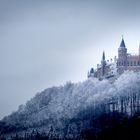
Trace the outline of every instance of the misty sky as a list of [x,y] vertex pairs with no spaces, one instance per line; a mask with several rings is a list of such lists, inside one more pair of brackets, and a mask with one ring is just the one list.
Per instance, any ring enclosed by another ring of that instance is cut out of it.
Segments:
[[129,52],[137,52],[140,41],[140,0],[0,0],[0,118],[16,110],[20,104],[23,104],[37,93],[48,87],[66,84],[66,81],[78,82],[86,79],[88,69],[93,66],[96,67],[96,64],[100,62],[103,50],[106,52],[106,57],[109,59],[115,55],[117,55],[117,50],[120,44],[122,33]]

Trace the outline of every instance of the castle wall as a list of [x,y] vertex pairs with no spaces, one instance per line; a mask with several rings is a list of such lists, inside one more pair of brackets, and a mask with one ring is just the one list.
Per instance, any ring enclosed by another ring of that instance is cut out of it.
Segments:
[[124,72],[126,70],[140,71],[140,56],[138,55],[133,55],[135,56],[129,55],[127,55],[127,58],[123,59],[119,59],[118,57],[117,65],[118,73],[120,74]]
[[128,67],[133,66],[140,66],[140,56],[138,55],[136,56],[127,56],[127,66],[130,66]]
[[[109,72],[111,71],[110,66],[111,65],[105,65],[104,67],[100,66],[102,67],[96,69],[98,70],[95,72],[95,77],[97,78],[101,78],[107,76],[108,76]],[[104,70],[104,75],[103,72],[103,68]]]
[[140,71],[140,56],[138,55],[134,55],[136,56],[128,56],[127,59],[127,70]]

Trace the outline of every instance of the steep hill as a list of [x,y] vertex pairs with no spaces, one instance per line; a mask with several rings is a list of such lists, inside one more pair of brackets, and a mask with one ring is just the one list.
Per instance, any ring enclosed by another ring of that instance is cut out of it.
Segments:
[[27,105],[21,105],[17,111],[8,116],[7,116],[0,121],[0,131],[1,135],[6,135],[6,137],[17,134],[22,135],[26,133],[30,134],[36,131],[40,133],[49,137],[49,139],[57,138],[62,139],[66,138],[69,139],[85,139],[86,136],[82,134],[87,134],[86,132],[90,133],[89,129],[96,134],[94,136],[102,132],[113,120],[113,124],[121,121],[125,118],[131,118],[135,116],[139,117],[140,107],[140,72],[125,72],[115,81],[113,83],[108,80],[104,80],[100,81],[97,79],[89,79],[83,82],[74,84],[74,83],[69,82],[62,86],[49,88],[39,93],[34,97],[25,104]]

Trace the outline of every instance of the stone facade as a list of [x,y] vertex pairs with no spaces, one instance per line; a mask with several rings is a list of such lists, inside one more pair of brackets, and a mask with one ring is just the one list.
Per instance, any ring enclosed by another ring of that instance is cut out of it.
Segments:
[[139,49],[139,53],[137,55],[133,55],[129,53],[127,53],[127,49],[124,42],[124,39],[122,39],[120,46],[118,49],[118,58],[114,57],[114,61],[112,63],[112,59],[110,62],[105,60],[105,52],[103,52],[102,61],[101,59],[101,64],[98,64],[96,69],[91,68],[90,72],[88,72],[88,78],[95,77],[100,79],[113,77],[114,76],[118,74],[122,74],[123,72],[127,70],[134,71],[140,71],[140,46]]

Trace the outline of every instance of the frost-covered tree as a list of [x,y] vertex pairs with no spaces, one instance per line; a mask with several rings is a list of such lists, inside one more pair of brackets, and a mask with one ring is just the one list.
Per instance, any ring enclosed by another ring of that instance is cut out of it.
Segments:
[[[75,83],[68,82],[63,86],[49,88],[40,93],[36,94],[36,96],[27,102],[26,105],[21,105],[17,111],[6,117],[0,122],[0,132],[6,132],[13,131],[14,134],[17,130],[20,131],[25,132],[26,130],[31,131],[34,129],[38,129],[42,132],[46,132],[51,137],[55,135],[62,137],[66,136],[70,138],[72,133],[74,134],[78,133],[80,134],[83,129],[88,128],[91,124],[90,120],[94,121],[98,117],[104,114],[113,113],[117,112],[129,116],[133,116],[140,113],[140,72],[126,72],[120,76],[113,82],[108,80],[104,80],[100,81],[95,78],[86,80],[86,81],[74,84]],[[100,123],[96,123],[97,127]]]

